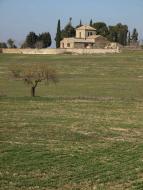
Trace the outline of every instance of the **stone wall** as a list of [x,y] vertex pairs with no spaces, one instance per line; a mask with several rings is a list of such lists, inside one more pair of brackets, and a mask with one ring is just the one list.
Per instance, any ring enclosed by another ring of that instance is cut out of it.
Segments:
[[117,49],[52,49],[48,48],[50,49],[2,49],[2,53],[21,54],[47,54],[51,55],[62,54],[69,54],[67,53],[72,54],[98,54],[115,53],[120,53],[120,51],[117,47]]
[[118,49],[67,49],[67,53],[80,54],[99,54],[114,53],[120,53],[120,50]]
[[51,48],[47,49],[20,49],[16,48],[18,49],[2,49],[2,52],[5,53],[10,53],[14,54],[12,53],[19,54],[52,54],[50,55],[55,54],[62,54],[66,51],[63,49],[49,49]]

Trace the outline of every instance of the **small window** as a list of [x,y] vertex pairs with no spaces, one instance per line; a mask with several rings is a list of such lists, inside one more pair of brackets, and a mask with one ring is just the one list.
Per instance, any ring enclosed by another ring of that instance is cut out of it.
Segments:
[[70,47],[70,43],[67,43],[67,47]]
[[92,31],[91,33],[90,31],[90,35],[93,35]]

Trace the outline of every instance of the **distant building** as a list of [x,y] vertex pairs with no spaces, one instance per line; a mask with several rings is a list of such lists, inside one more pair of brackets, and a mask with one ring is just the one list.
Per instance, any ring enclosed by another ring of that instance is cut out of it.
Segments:
[[82,26],[77,28],[76,31],[76,37],[74,38],[65,38],[61,41],[60,46],[60,48],[90,48],[88,49],[105,48],[107,46],[109,46],[110,42],[104,37],[100,35],[96,35],[96,29],[88,25],[84,25]]

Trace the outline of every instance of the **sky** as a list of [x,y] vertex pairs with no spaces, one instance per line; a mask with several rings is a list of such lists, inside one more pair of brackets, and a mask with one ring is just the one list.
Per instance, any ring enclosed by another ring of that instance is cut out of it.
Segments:
[[131,32],[135,26],[138,30],[140,39],[143,39],[143,0],[0,0],[0,41],[6,41],[10,38],[14,39],[17,45],[20,45],[24,40],[26,36],[30,31],[34,31],[38,34],[44,32],[50,32],[52,36],[53,40],[53,48],[54,46],[54,38],[56,31],[58,18],[59,20],[60,18],[62,27],[64,27],[68,22],[70,17],[72,17],[72,22],[74,26],[78,25],[81,19],[83,24],[89,24],[91,18],[95,22],[102,21],[107,23],[107,25],[112,25],[116,24],[120,22],[128,25]]

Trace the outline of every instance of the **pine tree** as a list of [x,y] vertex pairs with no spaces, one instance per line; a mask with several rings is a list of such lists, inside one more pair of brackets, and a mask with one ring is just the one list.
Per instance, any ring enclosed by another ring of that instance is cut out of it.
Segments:
[[60,20],[58,20],[57,29],[56,37],[55,38],[56,44],[56,48],[59,48],[60,46],[60,42],[62,38],[61,37],[61,25]]
[[27,47],[31,48],[35,48],[35,45],[37,41],[38,37],[35,33],[36,32],[31,32],[27,35],[26,40]]
[[72,18],[70,18],[68,23],[65,27],[61,32],[62,39],[65,38],[75,37],[76,32],[74,27],[72,25]]
[[37,44],[40,48],[41,45],[42,48],[46,48],[51,46],[52,42],[50,33],[48,32],[44,32],[46,33],[39,34],[37,42],[39,43]]
[[95,22],[97,23],[93,23],[92,26],[93,27],[96,29],[96,33],[97,35],[101,35],[105,37],[108,35],[109,31],[108,30],[108,25],[107,27],[106,23],[102,22]]

